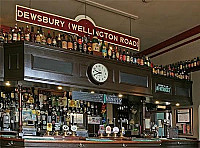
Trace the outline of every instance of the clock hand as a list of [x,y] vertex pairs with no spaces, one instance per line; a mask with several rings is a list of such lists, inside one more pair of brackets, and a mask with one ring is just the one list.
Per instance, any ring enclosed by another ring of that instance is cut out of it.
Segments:
[[94,76],[100,74],[102,74],[102,72],[97,72],[99,73],[95,73]]

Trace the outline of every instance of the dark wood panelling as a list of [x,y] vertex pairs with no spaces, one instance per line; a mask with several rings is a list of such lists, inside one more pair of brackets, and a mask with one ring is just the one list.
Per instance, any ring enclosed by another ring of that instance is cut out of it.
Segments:
[[[122,93],[138,95],[148,96],[152,95],[151,90],[151,69],[147,67],[143,66],[134,65],[134,64],[120,62],[93,55],[83,54],[75,51],[71,51],[55,47],[51,47],[44,45],[34,44],[36,43],[25,42],[24,47],[24,80],[28,81],[44,83],[49,84],[61,85],[81,89],[88,89],[116,93]],[[38,57],[43,60],[47,59],[51,61],[55,61],[63,63],[73,63],[73,71],[71,75],[54,71],[49,71],[44,68],[39,70],[37,68],[33,68],[33,60],[32,62],[33,57]],[[105,65],[109,71],[109,75],[107,80],[104,84],[100,85],[96,85],[90,82],[88,78],[86,73],[87,69],[90,65],[95,63],[101,63]],[[119,71],[125,72],[136,75],[143,76],[148,78],[148,87],[143,87],[131,84],[119,84]],[[12,46],[12,44],[9,45]]]
[[4,55],[3,44],[0,44],[0,81],[3,81],[4,77]]

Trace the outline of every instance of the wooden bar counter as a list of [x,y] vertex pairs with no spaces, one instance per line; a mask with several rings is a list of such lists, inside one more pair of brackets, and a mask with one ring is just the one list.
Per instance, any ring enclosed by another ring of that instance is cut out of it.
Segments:
[[183,147],[194,148],[198,148],[198,142],[197,140],[185,139],[142,139],[138,138],[131,140],[112,140],[98,141],[78,140],[64,140],[60,139],[56,140],[39,140],[23,139],[8,137],[0,137],[0,143],[2,148],[5,147],[21,147],[25,148],[32,147],[42,148],[49,147],[63,147],[76,148],[80,147],[93,148],[106,148],[125,147],[141,147],[145,148],[152,147],[180,147],[185,148]]

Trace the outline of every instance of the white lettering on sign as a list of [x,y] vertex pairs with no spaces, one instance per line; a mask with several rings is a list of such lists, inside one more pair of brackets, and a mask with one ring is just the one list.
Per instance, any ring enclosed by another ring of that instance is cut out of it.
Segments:
[[32,20],[35,21],[42,22],[47,24],[48,23],[52,25],[64,27],[65,21],[60,20],[44,16],[39,15],[29,12],[18,10],[17,13],[17,17],[19,17]]

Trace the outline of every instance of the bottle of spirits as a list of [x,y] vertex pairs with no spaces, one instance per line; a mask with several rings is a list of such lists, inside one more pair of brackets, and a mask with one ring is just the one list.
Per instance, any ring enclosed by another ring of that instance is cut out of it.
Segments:
[[122,61],[123,57],[123,55],[121,50],[120,48],[119,55],[119,61]]
[[42,31],[41,42],[41,44],[46,45],[46,37],[44,31]]
[[4,40],[3,29],[1,29],[0,34],[0,43],[4,43]]
[[26,40],[25,39],[24,27],[21,28],[20,36],[20,40],[22,41]]
[[17,41],[20,41],[21,39],[21,27],[19,27],[19,29],[17,31]]
[[60,48],[62,48],[62,43],[60,34],[58,34],[57,42],[57,46]]
[[67,43],[66,36],[67,35],[63,34],[62,39],[62,48],[67,49]]
[[108,49],[108,58],[111,59],[112,57],[112,50],[113,48],[111,44],[109,44]]
[[120,54],[118,50],[118,46],[115,46],[115,48],[116,60],[118,60],[119,62]]
[[72,50],[73,50],[72,36],[70,35],[68,35],[67,38],[68,42],[67,40],[67,49]]
[[83,41],[83,52],[86,53],[87,53],[87,43],[88,41],[86,36],[84,34]]
[[126,62],[130,63],[130,56],[128,51],[127,49],[126,56]]
[[40,29],[38,27],[36,35],[35,40],[36,43],[40,44],[41,42]]
[[15,26],[12,30],[12,41],[15,42],[17,41],[18,32],[18,28],[16,23]]
[[124,48],[123,50],[122,57],[122,61],[125,62],[126,62],[126,53]]
[[78,51],[82,53],[83,51],[83,38],[80,36],[78,36]]
[[27,24],[25,32],[25,41],[30,41],[30,35],[29,26]]
[[107,56],[107,50],[105,45],[104,38],[102,41],[101,48],[102,55],[105,59]]
[[73,47],[76,52],[78,49],[77,40],[77,36],[75,34],[73,37]]
[[112,59],[115,60],[116,59],[116,55],[114,47],[112,50]]
[[57,46],[57,42],[55,34],[55,32],[53,32],[53,36],[51,42],[52,40],[52,46],[55,47]]
[[8,32],[4,33],[4,43],[8,43],[8,33],[6,33]]
[[100,52],[99,43],[96,32],[95,28],[94,30],[94,35],[92,39],[92,51]]
[[35,42],[35,37],[34,28],[35,27],[31,26],[30,39],[31,42]]
[[130,63],[133,63],[133,55],[131,51],[130,54]]
[[87,45],[88,54],[93,54],[92,49],[92,42],[90,38],[90,35],[88,35],[88,37],[87,42],[88,40]]
[[[10,28],[10,31],[8,33],[8,43],[12,43],[13,38],[12,33],[12,28]],[[17,34],[15,34],[16,36],[15,37],[17,41]]]
[[51,46],[52,44],[52,38],[50,32],[50,30],[48,30],[47,39],[46,38],[47,42],[46,40],[47,44],[47,45]]

